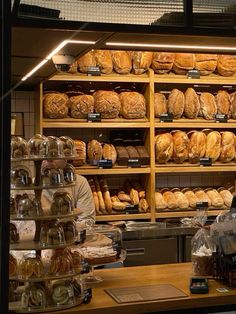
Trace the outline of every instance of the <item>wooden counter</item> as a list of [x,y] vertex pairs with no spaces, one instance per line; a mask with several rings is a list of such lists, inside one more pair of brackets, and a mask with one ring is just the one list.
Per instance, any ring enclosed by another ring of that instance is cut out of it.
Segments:
[[[133,267],[95,270],[95,274],[104,278],[104,281],[93,288],[93,297],[90,304],[86,304],[63,311],[52,313],[83,314],[113,314],[120,313],[124,314],[139,313],[147,313],[176,310],[183,310],[179,313],[182,313],[187,309],[202,309],[200,313],[204,313],[203,308],[221,306],[232,305],[236,304],[236,290],[229,289],[229,292],[220,293],[215,289],[225,285],[210,279],[209,282],[209,294],[190,294],[189,289],[189,280],[191,276],[191,263],[183,263],[181,264],[171,264]],[[148,285],[155,285],[157,284],[171,284],[185,292],[188,296],[183,298],[144,302],[120,304],[117,303],[103,291],[107,288],[130,287]],[[190,310],[186,313],[194,313]]]

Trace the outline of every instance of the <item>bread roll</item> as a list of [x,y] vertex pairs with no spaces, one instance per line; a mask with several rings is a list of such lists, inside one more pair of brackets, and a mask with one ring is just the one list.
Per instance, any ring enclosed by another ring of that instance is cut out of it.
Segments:
[[85,54],[77,60],[77,62],[78,70],[83,73],[87,73],[89,65],[90,66],[96,66],[96,62],[95,58],[94,53],[93,51],[89,51],[89,52]]
[[89,95],[80,95],[76,96],[70,97],[69,102],[71,117],[80,119],[81,118],[86,118],[88,114],[89,113],[93,113],[94,109],[94,100],[93,96]]
[[229,162],[233,160],[235,156],[235,137],[234,133],[227,131],[223,131],[225,132],[221,132],[221,151],[219,160],[222,162]]
[[176,163],[182,163],[186,160],[188,159],[188,153],[189,139],[186,133],[182,131],[178,130],[177,131],[173,131],[171,132],[173,139],[174,146],[173,149],[173,155],[172,157]]
[[87,146],[87,153],[88,159],[90,164],[95,165],[97,165],[97,163],[101,158],[102,160],[102,147],[101,143],[94,139],[90,141],[89,142]]
[[231,94],[230,95],[230,114],[232,118],[232,119],[236,119],[236,92],[235,92]]
[[132,187],[130,193],[131,203],[134,205],[138,205],[139,203],[139,196],[138,191],[133,188]]
[[206,189],[206,193],[210,199],[211,201],[211,205],[215,207],[222,207],[224,205],[224,201],[223,199],[216,189]]
[[156,210],[162,209],[166,209],[167,207],[167,203],[164,199],[162,193],[158,192],[155,192],[155,206]]
[[189,155],[189,160],[191,163],[195,163],[199,162],[199,159],[204,157],[206,149],[206,134],[201,131],[191,131],[188,133],[189,139],[188,151]]
[[167,100],[164,94],[160,93],[155,93],[154,96],[154,113],[155,117],[160,117],[161,114],[165,114],[168,112],[167,108],[168,110],[167,104]]
[[108,50],[95,50],[94,53],[95,58],[96,62],[96,64],[100,69],[101,73],[108,74],[112,73],[113,67],[112,59],[111,54],[112,53]]
[[139,204],[139,211],[142,212],[146,213],[148,211],[149,205],[146,199],[145,198],[141,198],[143,199],[140,199]]
[[193,119],[197,118],[200,108],[200,104],[199,97],[193,88],[188,88],[185,93],[185,100],[184,111],[184,115],[187,117],[185,118]]
[[213,159],[212,160],[212,162],[214,162],[219,158],[221,150],[221,136],[219,132],[217,131],[212,131],[207,135],[206,144],[206,148],[205,157]]
[[195,194],[198,200],[198,202],[206,202],[208,203],[208,207],[212,206],[211,205],[211,200],[207,194],[201,189],[194,189]]
[[173,89],[169,95],[168,100],[168,112],[172,114],[173,114],[174,118],[177,119],[181,118],[182,115],[184,111],[184,108],[185,100],[183,92],[177,89]]
[[114,69],[117,73],[122,74],[129,74],[132,68],[132,65],[131,58],[128,52],[126,51],[113,50],[112,52],[111,50],[113,65]]
[[119,96],[120,97],[121,107],[121,114],[124,118],[131,119],[137,119],[144,118],[146,114],[146,101],[143,95],[137,92],[121,92]]
[[155,73],[161,74],[170,72],[173,66],[175,55],[174,53],[168,52],[154,52],[153,57],[152,64],[151,66]]
[[218,58],[217,66],[217,70],[220,75],[228,77],[229,76],[233,76],[236,72],[236,56],[234,55],[219,55]]
[[55,92],[56,93],[48,93],[44,95],[43,102],[44,117],[46,118],[55,119],[61,119],[67,117],[68,111],[68,101],[69,99],[67,95],[63,93],[59,93]]
[[224,204],[228,207],[230,208],[232,203],[233,196],[230,191],[223,188],[219,188],[221,189],[218,189],[219,194],[220,194],[224,201]]
[[143,51],[134,51],[132,54],[132,58],[134,74],[142,74],[148,70],[149,69],[152,62],[153,54],[153,52]]
[[195,61],[196,61],[195,65],[195,69],[197,69],[200,73],[200,75],[208,75],[214,72],[216,68],[217,64],[217,55],[215,54],[195,54]]
[[86,162],[86,144],[82,140],[76,139],[74,141],[74,146],[77,158],[73,160],[73,165],[77,167],[78,166],[84,165]]
[[173,71],[177,74],[185,75],[188,71],[194,69],[195,65],[195,55],[191,53],[175,53],[175,58],[173,66]]
[[174,193],[170,191],[165,191],[163,194],[164,201],[167,203],[167,207],[170,209],[176,209],[178,206],[178,204],[175,197]]
[[217,95],[215,96],[217,108],[217,113],[220,114],[224,114],[228,116],[229,118],[230,114],[230,98],[228,92],[227,92],[223,90],[219,90],[217,93]]
[[186,196],[180,191],[175,191],[174,193],[173,191],[178,207],[178,208],[183,209],[187,209],[189,206],[189,202]]
[[117,93],[112,91],[108,91],[100,90],[93,94],[94,98],[94,106],[95,112],[99,113],[101,114],[101,118],[105,119],[109,119],[118,118],[121,107],[120,99]]
[[210,120],[211,120],[215,119],[215,116],[217,112],[217,107],[216,103],[215,98],[211,93],[205,92],[200,94],[200,109],[201,113],[205,119]]
[[189,206],[192,208],[196,208],[196,204],[198,201],[198,199],[194,192],[190,190],[186,190],[188,191],[183,192],[189,203]]
[[102,155],[104,159],[108,159],[112,160],[112,164],[113,166],[116,162],[117,158],[117,153],[115,147],[111,144],[104,144],[102,150]]
[[155,144],[155,148],[156,162],[162,164],[167,162],[172,158],[173,152],[173,147],[174,145],[172,135],[169,133],[164,133],[156,136]]

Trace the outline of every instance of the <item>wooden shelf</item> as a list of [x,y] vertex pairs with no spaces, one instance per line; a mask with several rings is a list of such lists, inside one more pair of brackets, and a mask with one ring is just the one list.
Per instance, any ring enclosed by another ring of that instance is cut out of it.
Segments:
[[149,213],[141,213],[139,214],[122,214],[104,215],[96,216],[96,221],[112,221],[127,220],[131,220],[136,219],[134,220],[145,219],[149,219],[151,218],[151,214]]
[[[164,211],[164,210],[155,213],[155,218],[171,218],[188,217],[192,217],[196,216],[197,211],[196,210],[182,211]],[[224,209],[219,209],[217,210],[208,210],[207,213],[208,216],[216,216],[223,212],[225,212],[228,210]]]
[[173,120],[173,122],[160,122],[159,119],[155,119],[155,127],[163,129],[168,128],[187,128],[192,129],[201,128],[222,129],[226,129],[235,128],[236,126],[236,120],[230,119],[229,118],[228,123],[218,123],[214,121],[216,120],[206,120],[202,118],[194,119],[188,119],[182,118],[177,120]]
[[9,280],[12,280],[20,282],[42,282],[50,280],[56,280],[69,278],[78,276],[79,274],[80,276],[80,272],[73,272],[71,273],[64,274],[58,275],[51,275],[39,277],[37,277],[23,278],[15,276],[16,277],[9,277]]
[[211,166],[199,166],[199,164],[195,164],[185,163],[181,164],[167,163],[169,164],[164,164],[156,165],[155,170],[155,174],[162,173],[200,173],[221,172],[232,172],[236,171],[236,163],[215,163]]
[[36,242],[28,240],[23,241],[23,240],[16,243],[10,244],[10,250],[39,250],[54,249],[67,247],[75,245],[75,241],[69,243],[69,242],[64,243],[59,245],[52,245],[44,246],[39,243],[41,242]]
[[130,168],[126,167],[118,166],[108,169],[99,168],[92,166],[82,166],[76,168],[76,173],[80,175],[104,175],[123,174],[147,174],[151,172],[151,171],[150,167]]

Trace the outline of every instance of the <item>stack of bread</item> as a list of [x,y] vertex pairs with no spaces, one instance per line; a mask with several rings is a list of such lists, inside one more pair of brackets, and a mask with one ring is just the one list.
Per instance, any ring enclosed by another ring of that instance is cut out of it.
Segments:
[[140,183],[136,181],[131,182],[130,180],[125,181],[123,188],[116,192],[111,194],[107,182],[105,178],[99,178],[97,176],[88,179],[93,195],[95,206],[96,214],[98,215],[115,214],[125,212],[127,206],[134,205],[138,205],[139,212],[142,213],[147,212],[149,208],[148,201],[147,203],[145,190],[141,187]]

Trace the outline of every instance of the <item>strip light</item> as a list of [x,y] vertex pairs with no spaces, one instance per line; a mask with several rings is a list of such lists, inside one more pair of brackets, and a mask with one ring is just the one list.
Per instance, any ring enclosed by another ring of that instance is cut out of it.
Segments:
[[93,45],[97,42],[93,41],[92,41],[74,40],[64,40],[52,51],[48,54],[49,55],[38,64],[29,72],[21,79],[21,81],[25,81],[26,80],[42,67],[45,64],[56,54],[64,47],[68,44],[88,44]]

